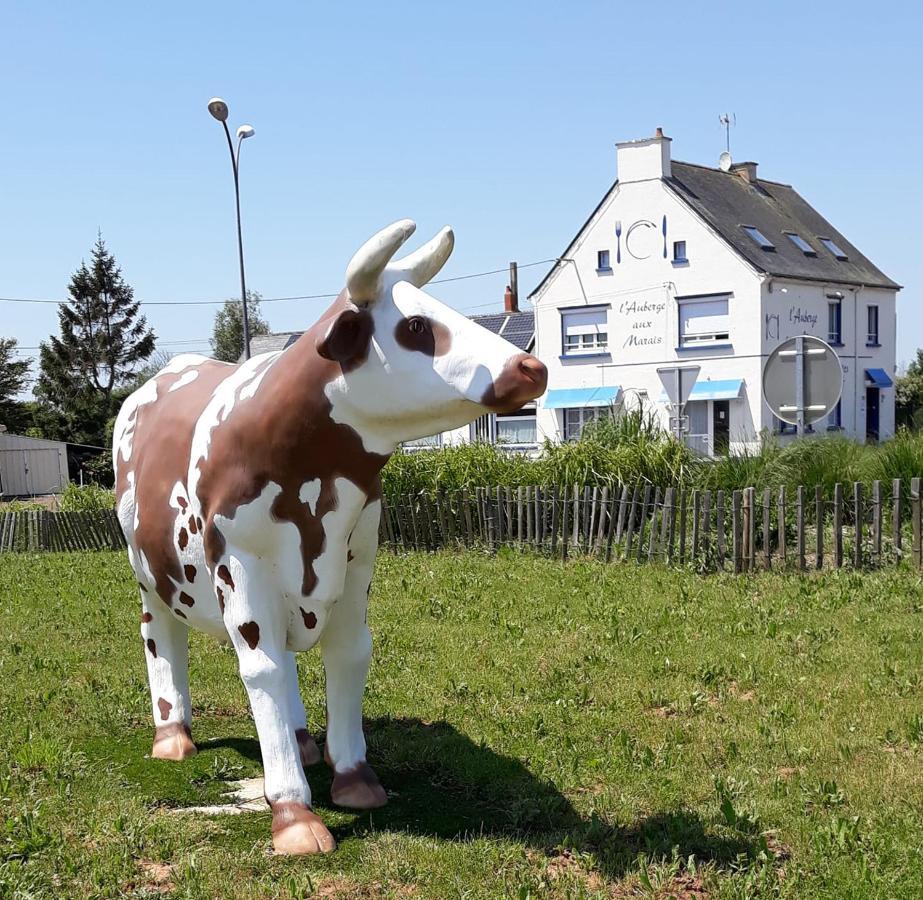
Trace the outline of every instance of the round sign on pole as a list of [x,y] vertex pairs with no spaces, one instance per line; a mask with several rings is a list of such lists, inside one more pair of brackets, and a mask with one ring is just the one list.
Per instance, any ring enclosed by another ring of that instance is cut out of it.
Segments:
[[840,398],[842,390],[842,371],[839,358],[831,346],[819,338],[809,335],[802,335],[783,341],[768,357],[763,373],[763,395],[772,412],[784,422],[796,425],[813,423],[825,417],[834,409]]

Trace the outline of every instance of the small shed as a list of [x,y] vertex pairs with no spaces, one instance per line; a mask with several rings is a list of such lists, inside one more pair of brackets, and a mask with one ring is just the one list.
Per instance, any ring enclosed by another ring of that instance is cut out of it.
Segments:
[[11,434],[0,430],[0,497],[4,498],[43,495],[62,492],[69,482],[66,443]]

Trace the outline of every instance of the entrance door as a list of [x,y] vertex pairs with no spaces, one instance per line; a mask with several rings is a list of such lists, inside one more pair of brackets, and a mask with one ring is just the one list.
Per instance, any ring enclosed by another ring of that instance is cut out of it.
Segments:
[[880,394],[878,387],[868,387],[866,390],[866,438],[867,442],[878,442],[879,438]]
[[715,400],[713,404],[713,439],[714,455],[719,456],[727,455],[729,451],[730,436],[729,419],[729,400]]

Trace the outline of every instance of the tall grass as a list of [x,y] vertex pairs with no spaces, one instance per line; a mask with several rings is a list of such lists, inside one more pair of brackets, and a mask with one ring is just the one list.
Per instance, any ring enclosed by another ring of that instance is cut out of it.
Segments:
[[411,453],[399,451],[383,470],[384,492],[401,494],[480,487],[535,485],[605,485],[647,483],[662,486],[732,490],[745,487],[821,486],[828,495],[838,483],[923,477],[923,434],[901,430],[895,437],[879,445],[864,445],[843,436],[812,436],[781,446],[772,435],[764,435],[759,449],[713,460],[699,456],[661,428],[644,410],[634,410],[614,420],[603,420],[588,427],[579,441],[560,444],[547,443],[534,459],[490,444],[470,444]]

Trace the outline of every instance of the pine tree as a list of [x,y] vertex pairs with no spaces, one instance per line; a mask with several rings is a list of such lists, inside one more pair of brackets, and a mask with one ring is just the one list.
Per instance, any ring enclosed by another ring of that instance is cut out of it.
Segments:
[[12,431],[20,431],[26,418],[23,404],[15,398],[26,386],[30,365],[29,361],[16,359],[15,354],[17,341],[12,338],[0,338],[0,424],[5,425]]
[[[231,299],[226,301],[221,309],[216,313],[211,342],[214,358],[226,362],[237,362],[243,351],[243,336],[242,305],[239,299]],[[247,302],[250,336],[270,334],[270,326],[262,316],[259,305],[261,300],[260,293],[247,291]]]
[[59,305],[60,336],[53,336],[40,347],[40,373],[34,394],[57,414],[59,439],[101,445],[107,420],[115,413],[125,386],[131,383],[135,371],[155,350],[155,337],[133,296],[133,290],[123,279],[115,260],[100,235],[92,251],[90,266],[82,262],[70,281],[68,301]]

